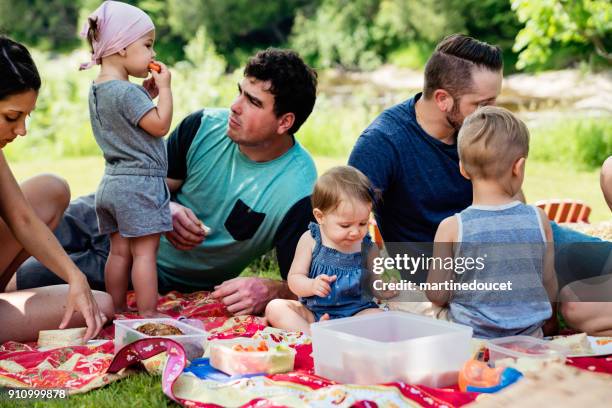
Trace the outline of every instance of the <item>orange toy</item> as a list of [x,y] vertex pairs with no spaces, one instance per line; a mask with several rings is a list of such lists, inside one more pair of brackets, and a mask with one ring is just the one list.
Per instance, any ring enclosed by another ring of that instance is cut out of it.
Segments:
[[459,372],[458,383],[459,387],[462,392],[466,392],[468,385],[485,388],[491,387],[500,383],[500,375],[504,368],[490,368],[486,363],[475,360],[468,360]]
[[161,72],[161,67],[160,65],[153,62],[150,62],[148,65],[148,69],[154,71],[159,72],[157,73]]

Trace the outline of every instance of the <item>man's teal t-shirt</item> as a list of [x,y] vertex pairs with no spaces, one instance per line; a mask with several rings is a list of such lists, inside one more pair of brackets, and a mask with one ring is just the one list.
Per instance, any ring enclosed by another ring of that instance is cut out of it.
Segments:
[[209,289],[214,285],[236,276],[254,259],[270,250],[277,230],[287,213],[295,203],[311,194],[316,178],[316,169],[310,154],[296,141],[293,147],[279,157],[269,162],[254,162],[240,152],[238,145],[227,136],[229,109],[207,109],[202,112],[200,125],[186,154],[186,175],[183,183],[175,198],[176,202],[191,209],[212,231],[198,247],[187,251],[177,250],[162,236],[158,256],[158,270],[161,280],[202,289]]

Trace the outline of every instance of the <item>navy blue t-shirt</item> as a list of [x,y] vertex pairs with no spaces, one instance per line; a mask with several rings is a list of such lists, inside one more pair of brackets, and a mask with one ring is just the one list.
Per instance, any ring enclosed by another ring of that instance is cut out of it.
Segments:
[[427,134],[416,121],[415,102],[423,95],[419,93],[412,98],[382,112],[359,137],[349,159],[349,164],[362,171],[382,194],[374,208],[375,216],[384,240],[388,242],[432,242],[439,223],[445,218],[461,211],[469,206],[472,200],[472,187],[470,181],[461,176],[459,169],[459,158],[456,144],[446,144]]

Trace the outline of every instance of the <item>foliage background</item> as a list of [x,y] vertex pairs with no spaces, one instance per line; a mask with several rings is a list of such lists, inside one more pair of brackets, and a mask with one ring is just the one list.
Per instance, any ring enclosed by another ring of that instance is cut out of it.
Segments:
[[[612,39],[612,3],[607,0],[288,0],[263,1],[231,0],[126,0],[150,14],[156,25],[156,50],[159,59],[168,63],[172,68],[175,106],[174,125],[189,112],[204,106],[229,106],[235,95],[242,64],[257,50],[270,46],[295,48],[319,73],[321,84],[315,111],[296,136],[315,156],[345,159],[358,135],[383,109],[410,96],[418,87],[387,94],[374,84],[363,86],[353,81],[353,76],[389,66],[420,72],[437,42],[450,33],[461,32],[500,46],[504,49],[505,75],[523,72],[533,74],[552,69],[575,68],[589,76],[593,72],[610,72]],[[43,85],[28,137],[3,149],[12,163],[100,156],[100,152],[92,136],[87,110],[87,92],[96,70],[77,72],[78,63],[88,60],[88,46],[77,36],[89,13],[101,4],[101,0],[0,0],[0,31],[29,45],[42,75]],[[556,166],[561,164],[575,174],[580,171],[595,172],[607,156],[612,154],[612,114],[588,118],[578,115],[567,117],[560,111],[564,121],[552,120],[532,125],[531,160]],[[570,187],[562,196],[572,195]]]

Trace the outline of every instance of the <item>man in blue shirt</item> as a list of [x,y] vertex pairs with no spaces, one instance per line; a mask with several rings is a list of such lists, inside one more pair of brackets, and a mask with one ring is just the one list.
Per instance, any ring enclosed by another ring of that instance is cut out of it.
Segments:
[[[494,105],[501,90],[503,61],[501,49],[467,36],[454,34],[441,41],[426,64],[424,78],[424,90],[406,101],[384,111],[360,135],[349,158],[349,164],[361,170],[371,181],[382,197],[375,205],[374,212],[382,237],[387,242],[433,243],[438,224],[445,218],[462,211],[470,205],[472,198],[472,184],[460,174],[456,138],[464,119],[480,106]],[[580,268],[557,268],[561,288],[569,282],[611,272],[609,268],[612,251],[612,244],[576,232],[552,223],[555,245],[565,243],[562,254],[556,251],[556,259],[585,258]],[[583,328],[592,332],[607,332],[608,327],[593,329],[593,321],[600,320],[606,309],[590,309],[585,313],[586,302],[572,304],[568,302],[562,307],[565,317],[578,329]],[[576,241],[593,242],[589,256],[579,253],[585,246],[571,246]],[[520,191],[516,199],[526,202]],[[607,303],[607,308],[612,310],[612,303]]]
[[[270,298],[295,298],[284,281],[258,278],[237,277],[250,262],[275,248],[282,277],[286,278],[299,239],[313,218],[310,197],[316,178],[316,170],[311,155],[295,140],[294,135],[312,112],[316,97],[317,76],[315,72],[305,64],[297,54],[288,50],[269,49],[258,53],[246,64],[243,78],[238,85],[238,96],[229,109],[204,109],[191,114],[181,122],[168,138],[168,186],[174,198],[170,205],[173,219],[173,230],[161,239],[157,260],[160,292],[210,290],[235,314],[257,314],[262,312]],[[70,205],[56,234],[93,286],[100,288],[104,281],[103,272],[108,249],[107,237],[98,234],[92,196],[79,198]],[[12,284],[20,289],[60,283],[35,260],[29,259],[18,271]]]

